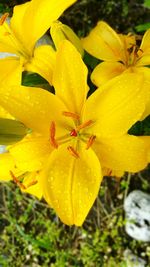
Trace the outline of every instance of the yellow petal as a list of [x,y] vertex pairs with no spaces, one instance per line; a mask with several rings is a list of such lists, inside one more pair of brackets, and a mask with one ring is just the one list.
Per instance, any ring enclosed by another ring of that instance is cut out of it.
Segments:
[[42,198],[43,194],[43,183],[41,181],[41,177],[39,172],[32,172],[26,175],[25,176],[24,181],[23,179],[23,184],[26,188],[27,189],[22,189],[23,192],[31,194],[35,196],[40,199]]
[[0,59],[0,83],[5,82],[3,83],[7,83],[7,85],[20,85],[21,83],[23,67],[22,65],[22,61],[18,60],[20,59],[16,57],[5,57],[7,58]]
[[144,120],[146,117],[150,115],[150,97],[146,100],[148,100],[146,104],[146,106],[144,112],[141,117],[140,120]]
[[2,154],[0,154],[0,180],[3,181],[7,181],[12,180],[12,175],[11,177],[10,171],[13,171],[14,173],[15,167],[15,163],[12,156],[7,152],[6,152]]
[[[0,83],[3,84],[8,85],[6,86],[13,85],[20,85],[21,83],[23,67],[22,65],[22,61],[21,61],[16,57],[6,57],[8,58],[0,59],[0,74],[1,72],[0,79]],[[13,116],[5,109],[1,106],[0,107],[0,118],[14,119],[13,118]],[[7,91],[7,87],[5,90]],[[0,89],[1,91],[1,87]]]
[[144,66],[148,65],[146,66],[150,65],[150,50],[149,53],[143,53],[142,55],[136,63],[136,67],[137,66],[141,67],[139,66]]
[[[25,50],[31,55],[32,55],[32,48],[31,48],[29,40],[26,40],[26,38],[23,25],[23,19],[26,11],[30,4],[30,2],[28,2],[20,5],[16,5],[13,10],[13,15],[10,21],[10,27],[13,33],[16,37],[19,42],[23,44],[21,45],[24,46]],[[29,28],[30,30],[32,29],[30,28]]]
[[142,42],[140,48],[144,53],[145,53],[149,52],[150,54],[150,45],[149,47],[150,39],[150,29],[148,29],[145,33],[143,37]]
[[117,138],[109,139],[98,139],[93,145],[93,149],[94,149],[102,164],[102,166],[104,166],[111,169],[121,170],[133,172],[137,172],[145,168],[148,162],[147,157],[146,145],[145,145],[144,141],[139,138],[139,137],[128,135],[124,135],[124,136]]
[[[5,87],[0,87],[0,105],[8,111],[12,115],[27,126],[33,130],[44,133],[45,135],[49,135],[50,126],[52,121],[55,121],[57,128],[64,123],[64,126],[67,122],[67,118],[61,114],[66,108],[62,102],[53,94],[43,89],[30,87],[18,86],[9,86]],[[61,127],[62,134],[66,133],[65,127]],[[67,124],[71,123],[69,119]]]
[[114,170],[104,167],[102,169],[103,176],[113,176],[117,178],[121,178],[124,174],[124,171],[122,170],[116,170],[112,169]]
[[135,35],[133,35],[129,33],[130,34],[125,35],[123,34],[119,34],[119,36],[122,41],[124,45],[124,47],[126,50],[134,46],[135,44],[136,46],[136,40]]
[[150,164],[150,136],[140,136],[142,137],[138,137],[143,140],[146,146],[147,151],[148,155],[148,161]]
[[16,165],[20,170],[25,171],[34,171],[42,169],[44,164],[48,158],[52,150],[50,143],[47,139],[40,137],[36,137],[31,135],[31,136],[25,138],[21,141],[13,145],[8,148],[10,153],[13,157],[15,161]]
[[111,61],[115,61],[124,60],[124,49],[123,44],[118,34],[106,23],[102,21],[100,21],[96,26],[90,33],[89,35],[82,40],[84,49],[93,56],[102,60]]
[[57,50],[59,46],[63,40],[69,40],[76,48],[81,55],[82,57],[84,53],[84,51],[81,42],[77,35],[75,34],[71,28],[64,24],[59,21],[54,21],[56,22],[53,22],[50,29],[50,33],[53,41],[55,45],[55,46]]
[[70,112],[74,112],[75,113],[80,114],[81,110],[86,99],[87,91],[88,91],[87,80],[87,69],[85,65],[82,60],[81,56],[74,46],[68,41],[64,40],[58,50],[56,60],[56,67],[54,73],[53,80],[53,84],[55,88],[56,95],[63,101]]
[[0,118],[2,118],[13,119],[13,118],[5,109],[0,106]]
[[131,68],[131,72],[132,70],[133,72],[141,74],[141,72],[144,76],[143,87],[142,89],[145,94],[145,102],[146,104],[144,113],[143,113],[141,118],[140,119],[140,120],[144,120],[150,113],[150,69],[148,67],[144,67],[141,66],[137,67]]
[[[44,182],[44,192],[49,196],[50,202],[58,215],[62,221],[66,224],[70,225],[74,224],[78,226],[82,225],[85,219],[97,196],[100,184],[102,177],[101,171],[100,164],[95,154],[92,150],[86,150],[81,149],[79,155],[80,153],[80,158],[76,159],[67,151],[67,147],[63,145],[56,151],[52,152],[48,167],[45,173],[46,176]],[[47,202],[49,200],[46,198]]]
[[103,85],[104,83],[115,77],[119,75],[126,69],[124,65],[119,62],[103,62],[99,64],[98,64],[92,73],[91,78],[92,82],[97,86]]
[[[53,0],[49,1],[49,0],[33,0],[29,2],[29,4],[21,21],[22,23],[22,28],[26,41],[26,47],[29,47],[30,50],[32,50],[36,42],[50,27],[52,22],[58,19],[65,10],[74,3],[77,1],[75,0],[57,0],[59,1]],[[17,28],[18,23],[17,21],[16,26]]]
[[29,63],[25,65],[25,69],[28,71],[34,72],[39,74],[44,78],[51,84],[52,84],[52,77],[55,64],[55,61],[56,53],[53,48],[49,45],[41,45],[34,50],[34,56]]
[[0,24],[0,52],[5,52],[9,53],[18,54],[18,50],[19,46],[18,42],[8,24],[6,23],[8,22],[4,22],[1,26]]
[[120,136],[128,131],[128,130],[135,122],[139,120],[145,108],[145,94],[143,97],[142,87],[143,77],[139,75],[130,73],[128,74],[123,74],[113,79],[102,86],[89,97],[85,105],[84,116],[84,121],[92,120],[95,123],[89,128],[89,132],[92,129],[94,135],[103,136],[103,137]]

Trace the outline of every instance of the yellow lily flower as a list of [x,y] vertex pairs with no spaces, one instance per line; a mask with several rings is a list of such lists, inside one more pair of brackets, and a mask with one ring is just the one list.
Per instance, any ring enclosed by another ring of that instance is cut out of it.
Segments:
[[10,20],[10,24],[5,21],[9,13],[4,14],[0,19],[0,52],[5,52],[10,53],[10,56],[2,60],[2,63],[0,63],[0,70],[1,74],[5,73],[4,68],[11,68],[11,66],[19,64],[19,58],[22,60],[20,76],[21,76],[21,72],[25,70],[35,72],[39,74],[51,83],[52,76],[52,72],[55,62],[55,52],[50,45],[42,45],[35,48],[36,43],[50,27],[53,21],[57,19],[64,11],[77,0],[57,0],[59,1],[51,0],[33,0],[21,5],[15,6],[12,18]]
[[[32,133],[27,136],[21,141],[9,147],[9,153],[15,162],[16,167],[25,173],[30,173],[29,179],[34,178],[33,184],[36,179],[35,174],[38,175],[37,181],[44,197],[51,207],[54,208],[61,220],[68,225],[74,224],[78,226],[82,225],[87,215],[97,196],[102,178],[101,166],[109,169],[136,172],[144,168],[147,164],[146,146],[145,142],[138,137],[132,136],[127,134],[128,129],[139,119],[145,107],[145,97],[141,90],[143,79],[142,75],[130,74],[125,74],[114,79],[95,92],[86,100],[88,90],[87,81],[87,69],[82,60],[80,55],[75,48],[69,41],[65,40],[59,47],[57,52],[56,65],[53,77],[53,82],[55,89],[55,95],[45,90],[38,88],[32,91],[30,87],[19,86],[9,87],[6,92],[5,87],[0,89],[0,104],[16,118],[28,127],[32,129]],[[30,189],[32,193],[32,185]]]
[[[149,46],[150,36],[150,29],[144,35],[140,47],[136,44],[136,40],[135,36],[131,35],[127,35],[117,34],[106,22],[100,21],[95,28],[91,31],[89,35],[82,40],[83,45],[85,49],[89,53],[95,57],[99,59],[104,61],[97,66],[93,72],[92,77],[92,81],[98,86],[99,86],[114,77],[122,73],[127,70],[131,72],[137,71],[134,69],[136,68],[143,73],[146,67],[146,72],[148,72],[146,66],[150,64],[150,50]],[[150,77],[150,70],[149,75]]]
[[150,69],[146,66],[150,64],[150,48],[149,44],[150,40],[150,29],[146,31],[143,37],[140,47],[136,44],[136,40],[135,36],[131,35],[127,35],[117,34],[106,22],[100,21],[96,26],[89,34],[87,37],[83,38],[82,43],[85,50],[92,55],[97,58],[104,61],[102,63],[98,64],[92,73],[91,78],[92,82],[98,87],[114,77],[123,73],[128,72],[143,73],[145,77],[145,87],[148,87],[147,94],[147,103],[144,117],[150,114]]

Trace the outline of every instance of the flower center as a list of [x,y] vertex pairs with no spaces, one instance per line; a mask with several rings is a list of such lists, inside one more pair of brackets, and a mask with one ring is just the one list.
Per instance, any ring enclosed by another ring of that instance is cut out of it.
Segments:
[[140,49],[139,48],[137,45],[132,45],[131,47],[127,49],[127,61],[126,63],[127,67],[130,67],[135,65],[138,60],[139,60],[142,55],[143,51]]
[[[67,112],[65,111],[61,114],[64,116],[69,117],[74,120],[75,126],[75,128],[68,130],[68,134],[59,138],[56,138],[56,125],[54,121],[51,122],[50,129],[50,142],[53,148],[57,149],[59,146],[60,145],[68,142],[72,142],[76,137],[77,142],[81,141],[85,143],[86,143],[86,145],[85,149],[89,149],[93,144],[96,138],[96,136],[87,132],[86,133],[86,129],[90,127],[93,123],[93,121],[91,120],[86,121],[82,123],[80,123],[80,116],[77,114],[71,112]],[[70,144],[67,148],[71,155],[78,159],[79,155],[79,154],[77,150],[71,145]]]

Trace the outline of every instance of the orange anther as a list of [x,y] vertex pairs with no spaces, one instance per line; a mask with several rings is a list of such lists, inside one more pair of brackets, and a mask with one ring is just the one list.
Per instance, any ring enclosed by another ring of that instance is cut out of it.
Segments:
[[55,124],[52,120],[50,128],[50,140],[51,144],[54,148],[58,148],[58,145],[55,139],[55,137],[56,129]]
[[16,178],[12,171],[10,171],[10,175],[11,175],[13,180],[21,189],[25,190],[27,188],[18,180],[17,176]]
[[70,112],[64,111],[62,114],[67,117],[70,117],[74,119],[79,120],[80,116],[77,114]]
[[112,170],[110,169],[109,168],[107,176],[111,176],[112,174]]
[[87,127],[93,123],[93,122],[94,121],[91,120],[87,121],[77,127],[77,131],[81,130],[82,129]]
[[92,145],[94,142],[96,138],[96,137],[97,136],[94,135],[90,136],[90,137],[87,143],[86,149],[89,149]]
[[3,24],[9,15],[9,13],[6,13],[2,15],[0,19],[0,25],[4,25]]
[[29,184],[26,185],[26,189],[38,183],[38,181],[36,180],[31,181]]
[[72,146],[68,146],[67,148],[71,155],[75,157],[75,158],[79,158],[79,154],[78,153]]
[[8,36],[12,34],[10,32],[6,32],[5,31],[4,36]]

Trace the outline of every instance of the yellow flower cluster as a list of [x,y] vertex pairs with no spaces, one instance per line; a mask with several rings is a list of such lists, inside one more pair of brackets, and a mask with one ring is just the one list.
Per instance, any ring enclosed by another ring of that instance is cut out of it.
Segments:
[[[77,0],[32,0],[24,4],[15,7],[10,23],[6,21],[8,14],[4,14],[0,20],[0,52],[9,53],[0,62],[0,145],[8,145],[6,151],[0,155],[0,180],[4,181],[13,180],[23,191],[45,199],[65,224],[81,226],[96,198],[104,175],[120,175],[126,171],[137,172],[145,168],[150,160],[150,136],[135,136],[128,134],[129,129],[137,122],[150,114],[150,69],[146,66],[150,64],[150,30],[145,33],[140,47],[137,46],[135,37],[130,35],[119,35],[104,22],[100,22],[91,32],[89,36],[80,41],[73,31],[66,25],[56,21],[66,9]],[[55,94],[44,89],[22,86],[22,71],[38,73],[54,87]],[[89,88],[87,82],[88,70],[82,58],[84,54],[84,49],[92,55],[104,61],[94,69],[91,78],[97,89],[88,98]],[[37,46],[37,42],[49,28],[54,45],[44,44]]]

